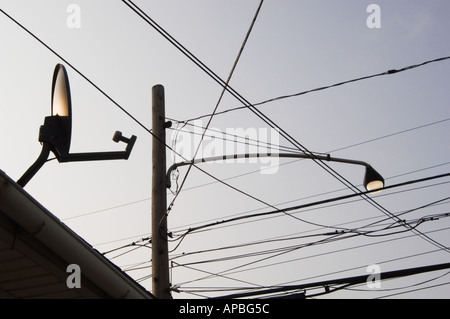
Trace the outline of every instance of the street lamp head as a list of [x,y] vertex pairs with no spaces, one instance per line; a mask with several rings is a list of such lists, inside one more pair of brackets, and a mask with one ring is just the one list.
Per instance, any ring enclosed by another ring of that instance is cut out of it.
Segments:
[[364,185],[367,191],[379,192],[384,186],[385,182],[383,177],[374,169],[370,166],[366,166],[366,170],[364,180]]

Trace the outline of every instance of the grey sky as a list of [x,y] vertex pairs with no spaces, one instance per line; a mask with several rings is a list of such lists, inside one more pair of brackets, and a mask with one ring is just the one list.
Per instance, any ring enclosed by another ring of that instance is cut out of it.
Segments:
[[[254,103],[416,64],[450,55],[450,44],[448,40],[450,4],[447,0],[421,1],[335,1],[265,0],[229,85],[250,102]],[[171,243],[175,265],[172,271],[172,283],[186,290],[231,287],[268,287],[365,274],[367,265],[379,264],[383,271],[447,262],[450,254],[410,232],[376,237],[361,236],[289,251],[283,249],[332,237],[322,236],[271,242],[211,252],[207,250],[274,239],[326,233],[335,230],[311,225],[298,219],[321,225],[357,228],[386,218],[385,214],[366,201],[355,201],[293,213],[297,218],[280,214],[267,219],[253,219],[209,229]],[[367,161],[385,177],[387,185],[449,172],[450,152],[448,138],[450,61],[445,60],[396,74],[383,76],[265,104],[258,109],[310,151],[330,153],[335,156]],[[151,87],[156,84],[164,85],[166,92],[166,116],[181,121],[212,113],[223,89],[121,1],[0,0],[0,8],[38,37],[149,129],[151,125]],[[71,86],[73,111],[72,152],[120,150],[124,147],[111,141],[114,131],[119,130],[126,136],[137,135],[137,141],[129,161],[60,164],[56,161],[47,162],[25,188],[28,192],[99,251],[108,251],[150,236],[151,135],[66,64]],[[0,13],[0,135],[0,168],[16,181],[39,155],[38,131],[50,109],[51,78],[55,64],[65,63],[4,15]],[[224,80],[228,76],[260,1],[162,0],[142,1],[135,0],[136,4],[161,26]],[[261,163],[204,164],[203,169],[237,188],[278,208],[302,204],[351,193],[349,189],[313,161],[295,161],[283,159],[275,174],[260,174]],[[193,168],[169,215],[169,229],[177,235],[189,227],[272,209],[213,180]],[[394,215],[447,197],[450,189],[446,178],[371,195],[377,203]],[[150,249],[130,247],[105,255],[123,269],[134,268],[129,274],[151,290]],[[213,117],[210,127],[222,132],[228,129],[271,129],[246,108]],[[449,246],[448,217],[422,223],[418,229],[445,246]],[[363,170],[358,166],[330,164],[332,168],[362,190]],[[364,292],[345,290],[327,297],[370,298],[401,292],[405,290],[382,291],[361,286]],[[424,216],[447,213],[450,207],[448,200],[439,204],[403,215],[412,224]],[[450,285],[399,295],[405,298],[448,297]],[[386,289],[410,286],[443,274],[438,272],[381,284]],[[374,2],[381,10],[381,28],[369,28],[367,7]],[[242,106],[240,102],[226,93],[217,111]],[[74,11],[66,11],[72,3],[80,9],[80,25],[72,28],[67,23]],[[223,295],[229,291],[174,294],[174,298]],[[449,276],[445,276],[418,288],[449,282]],[[376,225],[381,229],[394,221],[385,221]],[[294,147],[280,136],[280,145]],[[206,138],[203,145],[211,148],[214,142]],[[400,231],[404,228],[395,228],[378,234]],[[168,130],[168,145],[175,131]],[[180,168],[180,182],[187,171]],[[208,118],[199,123],[206,126]]]

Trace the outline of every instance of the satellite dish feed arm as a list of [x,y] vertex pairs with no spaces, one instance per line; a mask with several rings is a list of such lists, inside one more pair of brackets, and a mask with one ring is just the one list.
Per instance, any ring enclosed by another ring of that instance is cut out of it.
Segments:
[[128,159],[137,138],[134,134],[131,138],[123,137],[121,132],[116,131],[113,137],[113,141],[118,142],[122,141],[127,144],[126,151],[103,152],[83,153],[75,153],[71,154],[69,151],[70,145],[70,137],[66,133],[66,128],[64,125],[64,121],[65,117],[57,116],[50,116],[45,118],[44,126],[43,124],[40,129],[39,140],[42,144],[49,144],[50,149],[55,155],[59,162],[88,161],[107,160],[124,159]]
[[[122,141],[128,144],[125,151],[102,152],[80,153],[76,153],[68,154],[70,153],[62,154],[58,154],[57,158],[59,162],[89,161],[110,160],[115,160],[128,159],[130,155],[137,138],[134,134],[130,139],[122,137],[121,133],[117,131],[114,135],[113,140],[116,142]],[[120,138],[116,137],[120,135]]]

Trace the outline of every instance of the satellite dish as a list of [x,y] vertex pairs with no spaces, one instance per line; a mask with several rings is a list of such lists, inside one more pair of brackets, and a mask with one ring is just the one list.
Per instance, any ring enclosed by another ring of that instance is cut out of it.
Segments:
[[70,87],[67,72],[65,68],[62,64],[57,64],[54,71],[52,84],[51,105],[51,113],[52,117],[55,117],[59,120],[57,121],[60,127],[60,132],[64,135],[59,137],[63,143],[59,146],[62,152],[68,153],[69,151],[71,139],[72,117],[71,100]]
[[125,151],[104,152],[82,153],[77,153],[73,154],[69,153],[71,140],[72,114],[71,98],[69,82],[67,72],[63,65],[57,64],[54,70],[52,83],[51,104],[51,116],[47,116],[44,121],[44,125],[40,126],[39,137],[39,141],[42,145],[42,151],[35,163],[29,168],[17,182],[20,186],[24,187],[28,182],[46,162],[50,153],[53,152],[59,162],[88,161],[107,160],[128,159],[136,140],[136,136],[132,136],[128,138],[122,136],[121,132],[117,131],[112,139],[116,142],[123,142],[127,144]]

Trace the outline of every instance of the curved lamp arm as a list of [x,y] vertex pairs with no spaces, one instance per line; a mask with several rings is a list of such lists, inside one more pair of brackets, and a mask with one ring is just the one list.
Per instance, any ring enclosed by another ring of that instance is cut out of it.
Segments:
[[251,153],[249,154],[241,154],[217,156],[197,159],[175,163],[169,167],[166,177],[166,187],[170,189],[171,185],[170,176],[173,170],[181,166],[209,162],[243,158],[268,157],[293,158],[298,158],[336,162],[365,166],[366,170],[364,181],[365,188],[369,191],[378,191],[384,187],[384,179],[371,165],[363,161],[332,157],[329,155],[314,155],[290,153],[281,153],[269,154]]

